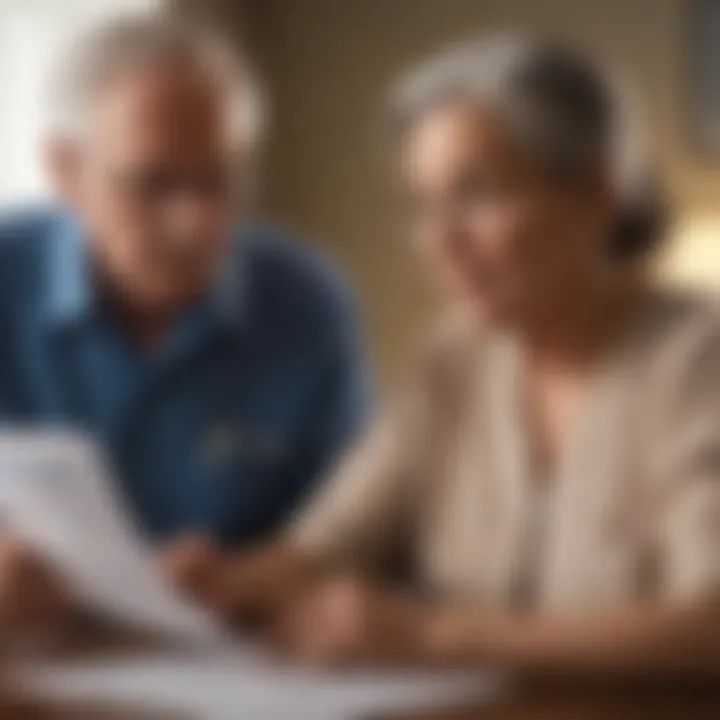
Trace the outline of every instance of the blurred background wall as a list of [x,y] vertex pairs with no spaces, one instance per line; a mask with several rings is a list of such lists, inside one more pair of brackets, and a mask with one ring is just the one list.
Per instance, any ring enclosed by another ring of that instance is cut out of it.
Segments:
[[661,268],[675,278],[710,283],[720,279],[720,163],[693,150],[687,131],[686,106],[688,38],[685,0],[242,0],[177,0],[181,11],[211,17],[251,49],[269,89],[274,117],[265,166],[264,203],[267,211],[299,230],[341,264],[356,283],[383,381],[392,377],[400,365],[406,346],[426,317],[431,301],[408,247],[393,200],[389,157],[383,135],[383,107],[391,81],[413,60],[440,45],[494,29],[527,29],[569,38],[626,71],[643,93],[649,130],[657,145],[661,166],[677,202],[677,227]]

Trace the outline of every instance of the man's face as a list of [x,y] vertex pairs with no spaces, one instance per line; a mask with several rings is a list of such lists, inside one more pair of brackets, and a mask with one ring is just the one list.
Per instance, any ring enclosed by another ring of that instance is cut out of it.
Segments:
[[61,193],[87,224],[98,263],[113,285],[127,295],[128,302],[157,311],[171,311],[199,294],[213,278],[222,261],[230,225],[237,209],[239,169],[234,144],[228,95],[201,70],[190,63],[166,64],[133,71],[111,83],[95,100],[84,140],[66,155],[59,178]]

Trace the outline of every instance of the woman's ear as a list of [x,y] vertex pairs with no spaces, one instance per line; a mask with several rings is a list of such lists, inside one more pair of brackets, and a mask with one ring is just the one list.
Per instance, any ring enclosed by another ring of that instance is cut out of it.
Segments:
[[56,195],[71,206],[75,206],[78,200],[79,182],[79,155],[77,145],[68,139],[52,138],[47,138],[43,141],[41,150],[43,166]]

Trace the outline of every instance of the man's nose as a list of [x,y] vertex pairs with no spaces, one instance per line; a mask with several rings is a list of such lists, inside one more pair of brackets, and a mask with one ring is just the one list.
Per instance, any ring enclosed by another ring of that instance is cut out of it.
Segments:
[[167,232],[178,244],[193,243],[197,237],[205,235],[209,228],[214,226],[218,213],[217,203],[199,196],[186,194],[167,203],[163,213],[163,223]]

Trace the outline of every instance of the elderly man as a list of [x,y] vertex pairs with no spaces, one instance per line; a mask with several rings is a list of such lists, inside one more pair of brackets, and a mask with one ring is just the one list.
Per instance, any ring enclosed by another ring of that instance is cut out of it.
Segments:
[[[209,562],[208,544],[227,550],[272,534],[360,423],[366,398],[365,375],[347,291],[333,271],[308,252],[272,231],[237,223],[252,179],[248,175],[259,119],[257,94],[248,71],[214,40],[154,16],[116,20],[75,43],[54,81],[47,154],[50,175],[62,201],[61,207],[4,218],[0,227],[0,416],[5,422],[88,430],[108,449],[117,477],[143,531],[156,542],[170,542],[191,533],[206,540],[181,544],[180,558],[191,556],[190,567]],[[36,624],[58,615],[59,587],[43,565],[7,534],[0,542],[0,625]]]

